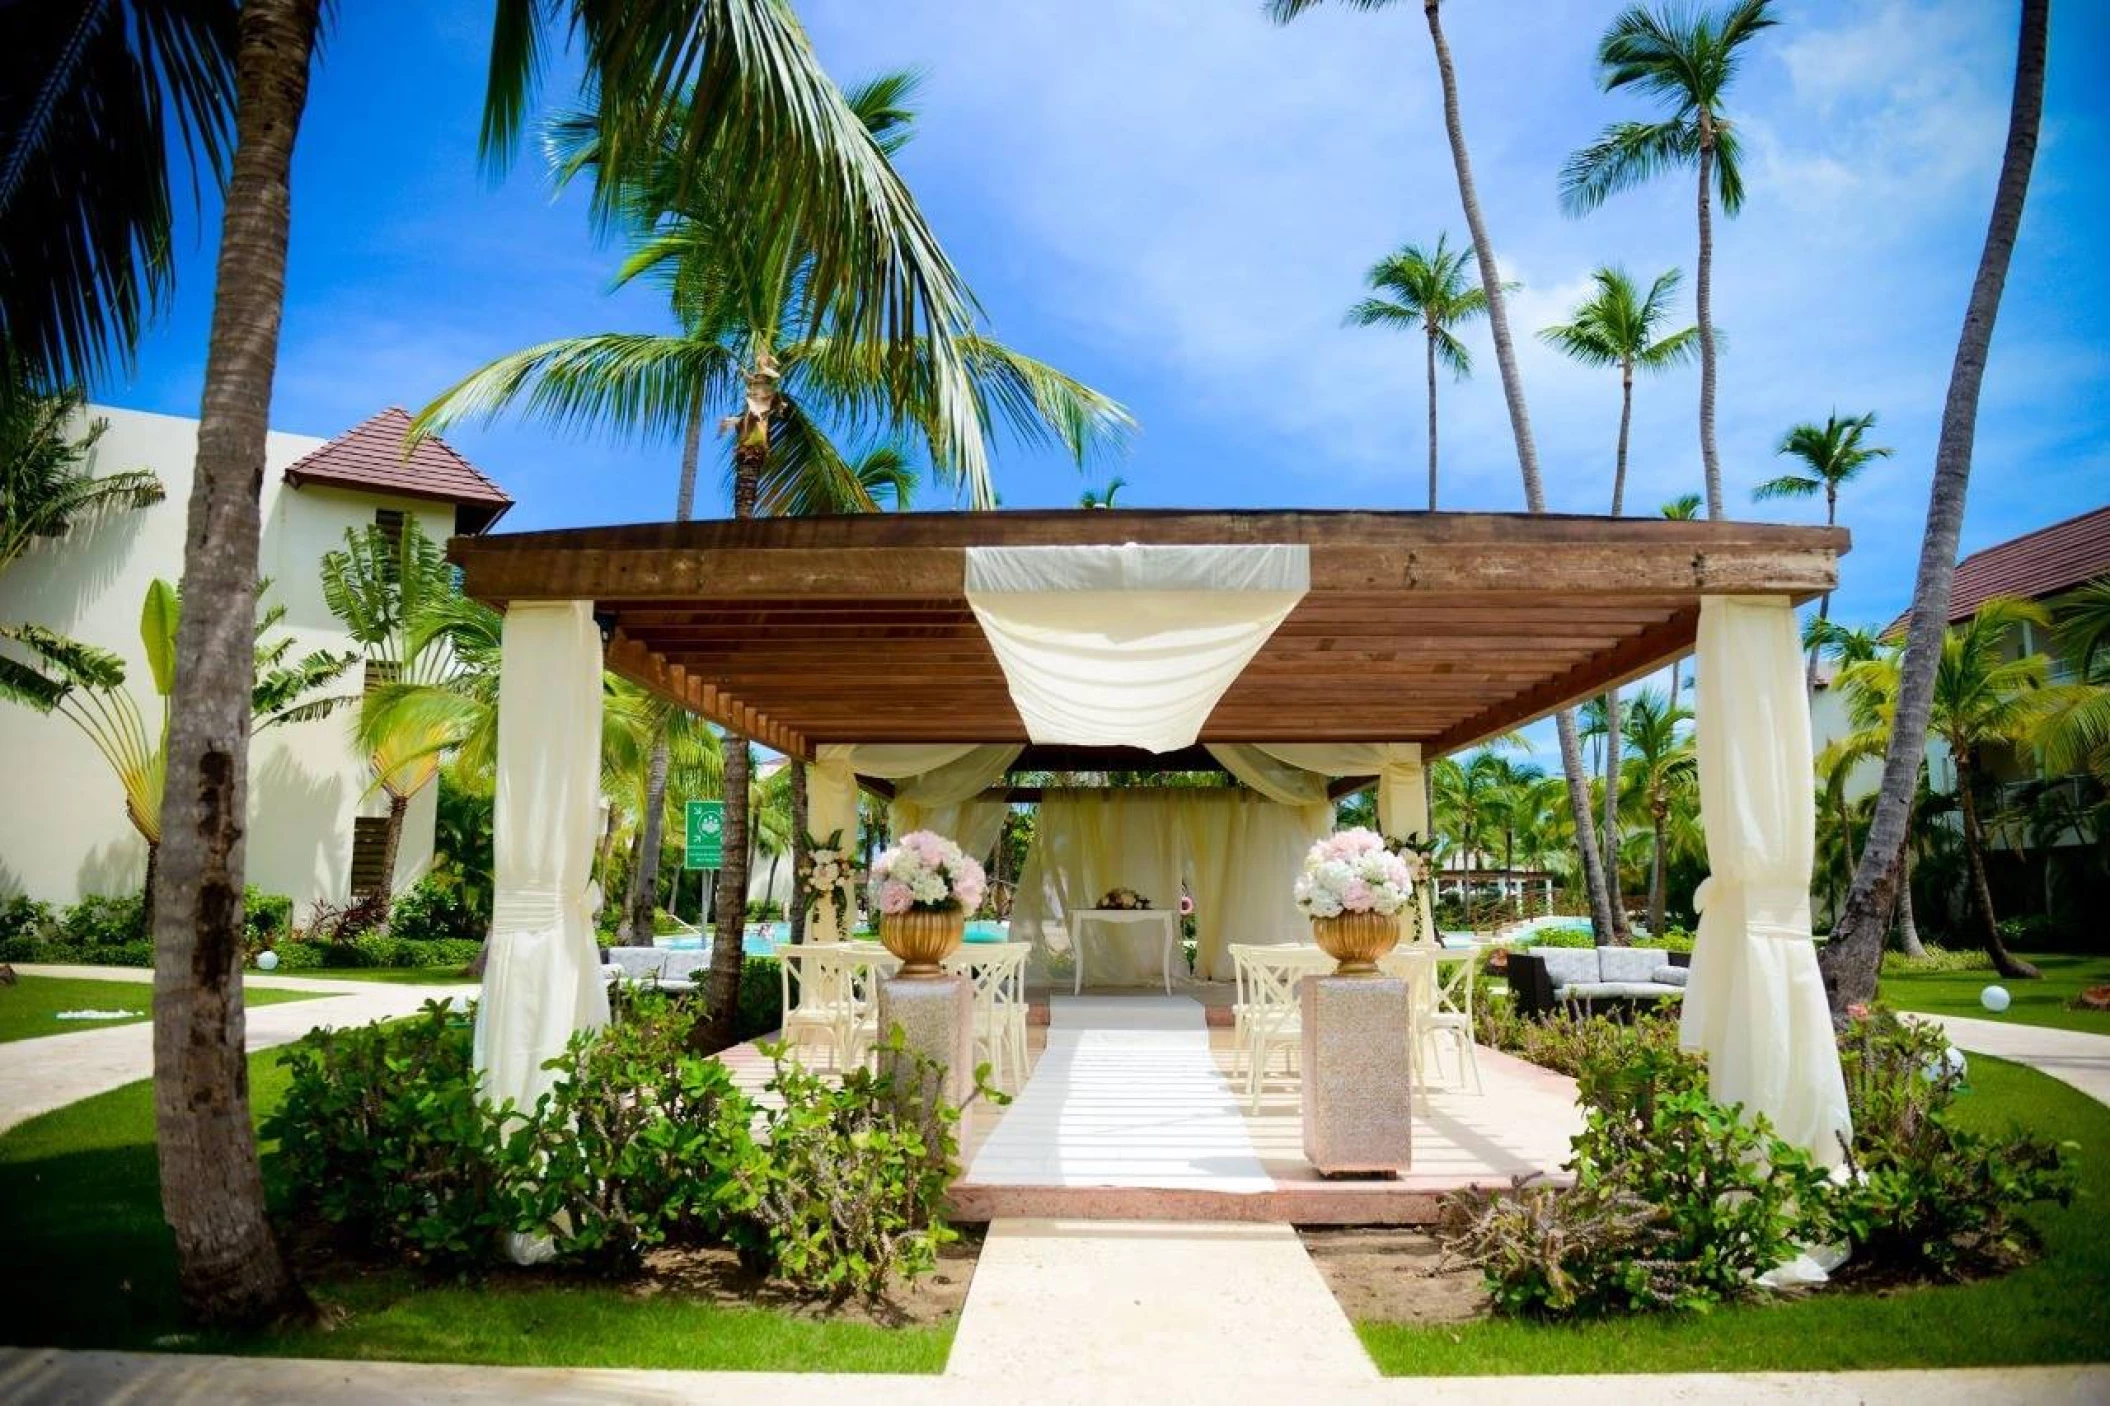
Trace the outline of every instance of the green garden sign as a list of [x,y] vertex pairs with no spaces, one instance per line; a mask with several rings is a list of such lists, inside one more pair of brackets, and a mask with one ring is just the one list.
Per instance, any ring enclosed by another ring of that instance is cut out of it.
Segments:
[[690,870],[717,870],[723,867],[723,802],[718,800],[691,800],[686,803],[685,826],[684,867]]

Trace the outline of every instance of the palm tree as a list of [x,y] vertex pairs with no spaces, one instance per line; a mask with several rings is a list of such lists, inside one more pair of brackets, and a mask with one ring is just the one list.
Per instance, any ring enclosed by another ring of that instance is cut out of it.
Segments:
[[1646,810],[1652,835],[1648,919],[1649,933],[1659,937],[1664,933],[1666,901],[1665,884],[1670,825],[1676,799],[1696,786],[1696,767],[1692,736],[1687,724],[1693,715],[1651,689],[1642,689],[1633,699],[1625,721],[1625,742],[1631,754],[1621,776],[1625,786]]
[[[1822,426],[1809,422],[1797,424],[1786,433],[1775,452],[1800,460],[1804,470],[1785,473],[1758,485],[1753,491],[1754,501],[1822,496],[1825,502],[1827,527],[1835,525],[1839,490],[1858,476],[1869,463],[1892,455],[1890,447],[1864,443],[1864,438],[1877,422],[1875,412],[1843,419],[1834,410]],[[1821,595],[1818,619],[1828,619],[1830,590]],[[1810,683],[1814,688],[1816,657],[1811,654]]]
[[0,392],[0,575],[4,573],[33,543],[63,538],[74,525],[91,521],[108,512],[144,508],[162,500],[165,491],[157,476],[146,469],[125,469],[98,476],[85,469],[95,445],[108,426],[105,420],[90,421],[76,438],[72,432],[86,398],[77,388],[41,395],[18,370],[11,387]]
[[236,2],[229,0],[44,0],[8,7],[6,47],[0,63],[0,249],[0,339],[20,360],[0,388],[0,402],[94,379],[129,363],[140,334],[169,298],[173,279],[170,151],[179,136],[190,170],[193,197],[222,178],[235,97]]
[[1716,338],[1711,316],[1712,206],[1718,196],[1724,214],[1733,217],[1741,208],[1740,140],[1721,108],[1747,42],[1776,23],[1767,0],[1738,0],[1721,13],[1668,4],[1654,11],[1636,4],[1618,14],[1600,41],[1597,56],[1605,91],[1631,87],[1669,103],[1671,115],[1657,122],[1623,121],[1608,126],[1595,142],[1571,155],[1560,176],[1561,203],[1573,215],[1596,209],[1608,197],[1674,167],[1694,166],[1698,176],[1698,243],[1696,313],[1701,375],[1700,432],[1708,518],[1725,516],[1715,432]]
[[2110,783],[2110,577],[2100,577],[2051,602],[2057,640],[2070,672],[2045,690],[2038,736],[2047,770],[2055,775],[2085,772]]
[[[1878,632],[1813,618],[1804,627],[1804,645],[1838,665],[1833,684],[1845,701],[1851,732],[1828,745],[1816,760],[1822,784],[1820,803],[1841,840],[1849,846],[1857,833],[1865,845],[1866,822],[1873,816],[1849,817],[1845,787],[1854,768],[1865,761],[1883,758],[1893,724],[1900,673],[1900,651],[1884,642]],[[1912,845],[1908,842],[1902,859],[1903,869],[1896,893],[1896,918],[1901,949],[1909,955],[1923,955],[1912,898]],[[1908,836],[1922,806],[1926,783],[1924,773],[1916,780],[1913,813],[1908,819]],[[1844,880],[1851,883],[1858,846],[1851,846],[1841,856]],[[1835,889],[1830,907],[1835,927],[1841,908]]]
[[[1622,516],[1627,466],[1635,370],[1659,372],[1691,360],[1696,332],[1690,327],[1659,336],[1659,328],[1669,315],[1680,277],[1676,268],[1657,276],[1644,297],[1623,269],[1607,266],[1594,271],[1595,293],[1575,310],[1570,322],[1541,329],[1541,339],[1586,366],[1619,368],[1622,395],[1610,513],[1614,517]],[[1619,844],[1617,814],[1620,722],[1618,690],[1605,694],[1605,729],[1608,745],[1605,761],[1602,844],[1608,875],[1615,875]],[[1625,928],[1624,904],[1614,901],[1615,931]]]
[[1116,505],[1116,499],[1120,490],[1128,485],[1128,481],[1120,476],[1113,476],[1103,490],[1086,489],[1080,496],[1079,507],[1086,509],[1113,509]]
[[2009,126],[1989,224],[1957,346],[1937,444],[1927,520],[1907,628],[1903,674],[1875,812],[1844,910],[1820,958],[1835,1020],[1843,1020],[1846,1007],[1874,997],[1884,930],[1897,884],[1917,774],[1922,760],[1941,659],[1975,436],[1976,415],[1995,319],[2018,235],[2041,125],[2048,42],[2049,0],[2023,0]]
[[1376,262],[1366,275],[1366,285],[1376,294],[1357,303],[1347,315],[1348,326],[1381,326],[1422,331],[1425,341],[1428,429],[1428,511],[1436,511],[1438,504],[1438,435],[1437,368],[1439,361],[1460,381],[1470,374],[1470,354],[1453,330],[1487,310],[1485,291],[1468,283],[1467,269],[1477,263],[1473,248],[1449,251],[1446,235],[1440,234],[1433,251],[1410,244]]
[[[1660,514],[1665,520],[1684,521],[1697,520],[1700,516],[1702,500],[1699,494],[1686,494],[1662,504]],[[1670,697],[1674,704],[1680,697],[1680,661],[1675,659],[1671,662]]]
[[[1546,512],[1543,484],[1525,396],[1506,313],[1505,288],[1492,257],[1476,257],[1496,358],[1513,433],[1527,510],[1536,514]],[[1595,931],[1603,941],[1615,939],[1614,919],[1602,861],[1590,839],[1592,828],[1589,782],[1583,768],[1573,709],[1564,709],[1556,714],[1556,731],[1577,832],[1578,853]],[[1455,68],[1440,20],[1441,0],[1422,0],[1443,97],[1446,132],[1472,249],[1484,252],[1495,248],[1479,203],[1462,123]],[[1317,6],[1320,0],[1268,0],[1268,14],[1283,25]],[[1353,9],[1370,10],[1388,9],[1394,0],[1345,0]]]

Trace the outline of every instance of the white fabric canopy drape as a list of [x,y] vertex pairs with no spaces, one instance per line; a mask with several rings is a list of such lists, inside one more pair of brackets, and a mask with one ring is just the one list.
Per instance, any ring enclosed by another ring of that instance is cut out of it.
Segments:
[[1710,873],[1694,899],[1701,915],[1680,1031],[1685,1046],[1707,1052],[1712,1097],[1766,1117],[1781,1137],[1804,1148],[1823,1166],[1837,1166],[1852,1123],[1812,938],[1809,895],[1814,849],[1814,795],[1810,714],[1795,616],[1787,599],[1706,597],[1701,606],[1696,663],[1696,754]]
[[[588,602],[520,602],[509,608],[504,621],[494,828],[494,910],[490,945],[474,1033],[474,1055],[485,1097],[530,1110],[555,1080],[542,1064],[560,1053],[575,1031],[605,1024],[609,1016],[590,912],[590,875],[599,798],[602,646]],[[513,1235],[508,1250],[521,1263],[537,1262],[553,1253],[547,1240]]]
[[1032,739],[1039,743],[1139,746],[1158,753],[1191,745],[1222,695],[1309,588],[1309,553],[1303,545],[969,547],[966,556],[965,594],[1005,674],[1010,693]]

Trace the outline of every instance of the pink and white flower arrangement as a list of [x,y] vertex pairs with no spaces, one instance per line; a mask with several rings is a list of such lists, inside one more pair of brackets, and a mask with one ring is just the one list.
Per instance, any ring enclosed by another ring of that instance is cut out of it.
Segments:
[[915,910],[972,912],[980,906],[987,882],[982,866],[950,840],[927,830],[906,834],[876,858],[871,873],[875,905],[883,915],[896,915]]
[[1326,837],[1310,848],[1294,890],[1295,905],[1309,918],[1330,918],[1353,912],[1373,912],[1390,916],[1407,909],[1413,894],[1413,874],[1406,860],[1388,848],[1382,836],[1366,828],[1352,828]]

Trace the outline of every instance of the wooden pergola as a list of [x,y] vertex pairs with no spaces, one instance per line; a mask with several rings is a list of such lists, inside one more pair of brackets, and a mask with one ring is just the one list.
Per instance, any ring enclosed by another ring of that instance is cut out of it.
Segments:
[[908,514],[654,524],[454,538],[448,549],[471,596],[498,607],[522,600],[592,600],[612,671],[756,741],[802,759],[827,742],[1027,741],[1026,731],[963,591],[968,546],[1306,544],[1312,588],[1223,697],[1202,733],[1203,741],[1417,741],[1431,758],[1471,745],[1660,667],[1691,650],[1703,595],[1783,596],[1799,603],[1833,587],[1850,536],[1841,528],[1539,515],[1399,512],[1067,510]]

